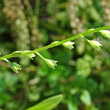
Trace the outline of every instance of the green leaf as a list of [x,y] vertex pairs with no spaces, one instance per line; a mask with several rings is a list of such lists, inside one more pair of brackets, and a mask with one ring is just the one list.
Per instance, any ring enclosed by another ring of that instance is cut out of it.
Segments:
[[73,96],[72,98],[72,95],[69,99],[68,104],[68,110],[78,110],[78,103],[77,98]]
[[62,99],[62,95],[56,95],[58,96],[54,96],[43,101],[38,104],[27,109],[25,110],[52,110],[54,108],[59,104]]
[[80,99],[85,105],[90,106],[92,104],[91,99],[91,97],[88,91],[87,90],[83,90],[82,95],[81,93]]

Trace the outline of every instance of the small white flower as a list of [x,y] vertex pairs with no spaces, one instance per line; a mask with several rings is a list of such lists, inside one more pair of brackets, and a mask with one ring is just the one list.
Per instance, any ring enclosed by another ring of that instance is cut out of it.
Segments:
[[92,40],[87,40],[92,47],[97,50],[101,49],[100,48],[100,46],[102,46],[98,41]]
[[10,66],[13,71],[17,73],[18,73],[18,70],[21,70],[21,65],[18,64],[14,62],[10,62],[10,61],[4,58],[3,60],[7,62]]
[[42,55],[37,52],[35,53],[44,60],[49,67],[55,69],[55,65],[56,66],[58,65],[55,63],[59,62],[51,59],[47,59],[42,56]]
[[100,33],[107,38],[109,38],[110,40],[110,31],[108,30],[101,30]]
[[59,62],[54,60],[49,59],[45,59],[46,64],[51,68],[55,69],[55,65],[56,66],[58,65],[55,63]]
[[33,52],[32,54],[28,54],[27,56],[28,58],[33,59],[34,56],[35,58],[35,54]]
[[13,71],[15,71],[17,74],[19,69],[20,71],[21,69],[21,65],[18,64],[14,62],[9,62],[9,64]]
[[76,43],[69,41],[62,44],[62,45],[67,48],[69,49],[73,49],[75,47],[72,45]]

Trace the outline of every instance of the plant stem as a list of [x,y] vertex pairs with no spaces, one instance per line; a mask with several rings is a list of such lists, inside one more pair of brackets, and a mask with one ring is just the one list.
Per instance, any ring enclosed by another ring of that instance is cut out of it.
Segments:
[[0,60],[7,59],[14,57],[25,56],[31,54],[35,54],[33,53],[40,52],[46,50],[50,48],[52,48],[56,46],[58,46],[66,42],[74,40],[80,37],[85,36],[89,34],[95,33],[100,31],[101,30],[110,29],[110,28],[109,24],[108,26],[106,26],[94,29],[91,29],[87,31],[77,35],[71,37],[61,41],[55,42],[57,43],[54,42],[44,47],[37,49],[28,51],[24,53],[23,52],[25,51],[18,51],[23,53],[21,54],[16,54],[16,52],[14,52],[8,55],[6,55],[2,57],[0,57]]

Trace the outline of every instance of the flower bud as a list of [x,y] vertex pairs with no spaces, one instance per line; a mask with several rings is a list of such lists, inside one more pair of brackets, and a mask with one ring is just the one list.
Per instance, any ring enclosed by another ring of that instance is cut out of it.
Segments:
[[18,73],[18,70],[21,70],[21,66],[18,64],[14,62],[9,62],[10,67],[11,67],[14,72]]
[[100,46],[102,46],[100,43],[94,40],[87,40],[92,47],[97,50],[101,49],[100,48]]
[[42,55],[37,52],[35,53],[44,60],[49,67],[55,69],[55,65],[56,66],[58,65],[55,63],[59,62],[54,60],[44,58]]
[[17,73],[18,73],[18,70],[21,70],[21,65],[18,64],[14,62],[10,62],[10,61],[4,58],[3,60],[7,62],[10,66],[13,71]]
[[66,42],[62,44],[65,48],[72,49],[75,47],[72,45],[76,43],[69,41],[67,42]]
[[55,63],[59,62],[54,60],[49,59],[45,59],[45,61],[49,67],[55,69],[55,65],[56,66],[58,65]]
[[35,58],[35,54],[33,52],[32,54],[28,54],[27,56],[28,58],[33,59],[34,56]]
[[100,31],[103,36],[110,39],[110,31],[108,30],[102,30]]

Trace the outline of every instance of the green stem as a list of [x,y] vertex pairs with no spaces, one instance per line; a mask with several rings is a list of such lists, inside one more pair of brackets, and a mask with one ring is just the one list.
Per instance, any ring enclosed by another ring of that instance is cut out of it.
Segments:
[[110,29],[110,26],[103,26],[105,27],[95,28],[97,29],[92,29],[77,35],[71,37],[61,41],[55,42],[57,43],[54,42],[44,47],[37,49],[25,52],[23,51],[18,51],[24,54],[16,54],[16,52],[14,52],[8,55],[6,55],[2,57],[0,57],[0,60],[7,59],[14,57],[25,56],[29,54],[33,54],[37,52],[40,52],[46,50],[50,48],[52,48],[56,46],[58,46],[66,42],[74,40],[80,37],[85,36],[89,34],[95,33],[100,31],[101,30]]
[[45,61],[45,58],[37,52],[35,52],[37,55]]

